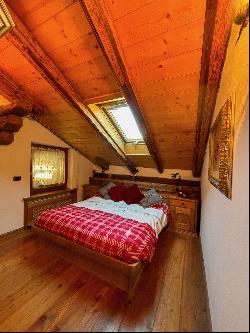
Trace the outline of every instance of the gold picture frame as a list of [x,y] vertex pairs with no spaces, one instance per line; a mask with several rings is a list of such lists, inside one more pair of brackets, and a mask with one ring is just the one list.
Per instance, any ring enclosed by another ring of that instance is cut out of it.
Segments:
[[214,186],[228,198],[231,199],[232,195],[232,181],[233,159],[234,133],[234,119],[235,99],[235,95],[231,95],[226,101],[222,107],[212,126],[210,130],[209,143],[209,163],[208,174],[209,180],[213,186]]

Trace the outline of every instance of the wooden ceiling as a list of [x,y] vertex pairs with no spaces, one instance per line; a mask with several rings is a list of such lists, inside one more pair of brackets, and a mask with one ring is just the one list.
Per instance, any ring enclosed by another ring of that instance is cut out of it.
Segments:
[[[206,0],[177,0],[173,1],[153,0],[89,0],[85,1],[67,0],[34,0],[30,1],[20,0],[4,0],[15,22],[17,31],[15,37],[11,31],[0,39],[0,70],[8,76],[15,86],[21,89],[32,102],[44,111],[36,114],[36,119],[92,161],[98,156],[106,159],[113,165],[132,165],[147,167],[158,167],[161,163],[162,168],[192,169],[194,157],[199,88],[206,4]],[[154,148],[151,156],[129,156],[130,164],[125,156],[120,156],[88,120],[84,114],[85,108],[88,104],[125,96],[127,92],[112,65],[112,61],[105,49],[105,41],[98,38],[98,29],[94,30],[90,20],[92,13],[87,17],[82,5],[88,9],[99,4],[112,33],[109,37],[115,44],[125,73],[133,96],[139,109],[139,114],[145,124],[147,137]],[[24,46],[19,46],[24,43],[21,22],[25,25],[29,34],[36,40],[38,45],[46,56],[41,56],[39,64],[36,56],[32,55],[34,40],[26,40]],[[0,94],[12,101],[17,97],[14,92],[7,94],[0,85]],[[52,79],[53,72],[61,78]],[[82,113],[78,105],[83,105]],[[17,22],[16,15],[21,21]]]

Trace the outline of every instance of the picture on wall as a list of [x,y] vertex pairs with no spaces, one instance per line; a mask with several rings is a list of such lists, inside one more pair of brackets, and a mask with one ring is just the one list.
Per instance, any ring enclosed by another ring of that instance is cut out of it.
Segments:
[[232,194],[232,180],[233,158],[234,134],[234,115],[235,99],[235,95],[231,95],[226,101],[222,107],[213,124],[210,131],[209,142],[209,167],[208,171],[209,181],[220,191],[227,197],[231,200]]

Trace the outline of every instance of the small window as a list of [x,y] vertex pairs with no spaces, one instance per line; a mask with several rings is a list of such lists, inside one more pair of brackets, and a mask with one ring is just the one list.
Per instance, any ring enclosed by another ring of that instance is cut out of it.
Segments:
[[126,143],[127,142],[132,141],[140,141],[144,140],[139,130],[134,117],[128,105],[121,105],[123,106],[112,107],[108,108],[108,111],[111,116],[115,122],[125,138]]
[[31,194],[39,193],[49,191],[57,190],[66,188],[67,184],[67,164],[68,148],[63,148],[57,147],[44,145],[32,144],[31,151]]
[[132,142],[142,142],[144,141],[132,112],[129,106],[126,102],[112,102],[100,105],[105,112],[111,122],[119,132],[125,143]]

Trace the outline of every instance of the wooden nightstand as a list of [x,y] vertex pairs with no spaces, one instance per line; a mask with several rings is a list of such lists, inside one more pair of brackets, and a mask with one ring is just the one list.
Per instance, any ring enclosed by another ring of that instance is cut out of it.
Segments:
[[197,235],[197,218],[198,206],[199,200],[195,198],[183,198],[176,195],[169,196],[170,208],[170,230],[179,232],[183,232],[187,233],[191,235]]

